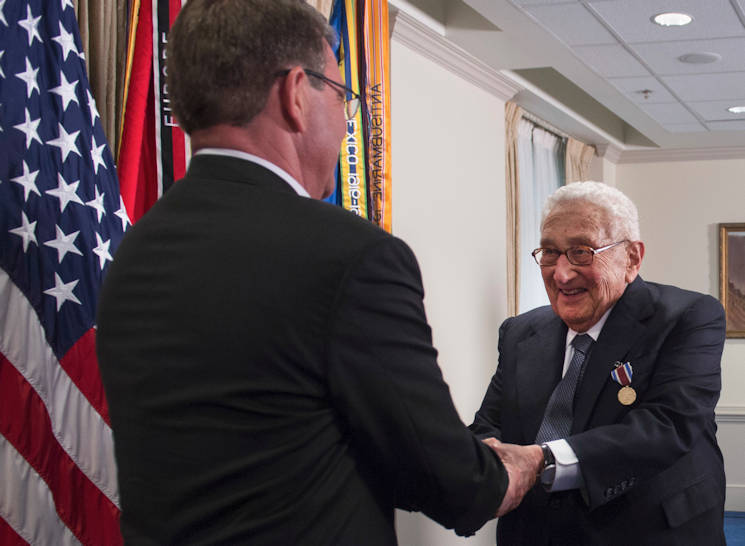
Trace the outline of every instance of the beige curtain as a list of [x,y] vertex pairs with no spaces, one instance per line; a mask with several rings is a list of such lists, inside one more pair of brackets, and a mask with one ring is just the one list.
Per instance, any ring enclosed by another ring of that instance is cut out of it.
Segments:
[[334,0],[307,0],[308,4],[314,7],[328,19],[330,14],[331,8]]
[[505,106],[506,158],[506,169],[505,178],[506,182],[507,226],[507,235],[506,239],[507,253],[507,295],[508,313],[512,316],[517,315],[518,303],[518,269],[519,213],[517,204],[519,200],[518,152],[517,147],[518,125],[523,115],[523,109],[513,102],[507,102]]
[[566,184],[578,181],[584,181],[588,179],[589,167],[592,159],[596,152],[595,147],[584,143],[573,138],[569,137],[567,141],[566,156]]
[[121,104],[126,42],[127,0],[75,0],[74,4],[80,30],[82,45],[85,55],[91,89],[112,154],[117,148],[117,130],[122,109]]

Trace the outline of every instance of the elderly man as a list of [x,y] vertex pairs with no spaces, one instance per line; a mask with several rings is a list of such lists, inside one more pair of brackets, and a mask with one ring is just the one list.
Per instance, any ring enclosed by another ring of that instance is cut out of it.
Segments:
[[100,294],[97,346],[114,434],[122,505],[121,529],[128,544],[375,545],[395,544],[394,507],[419,510],[460,534],[471,534],[487,520],[513,506],[536,479],[524,456],[506,454],[504,463],[460,421],[437,363],[424,311],[421,278],[415,258],[408,246],[370,223],[318,199],[330,194],[346,116],[354,115],[354,94],[343,86],[332,49],[333,33],[320,15],[298,0],[190,0],[181,11],[169,36],[168,83],[172,106],[195,151],[186,175],[125,235]]
[[586,182],[564,186],[548,199],[543,215],[540,246],[534,252],[551,304],[506,320],[499,331],[499,364],[471,429],[480,435],[499,437],[498,451],[505,452],[520,443],[543,455],[540,482],[527,494],[519,508],[498,521],[498,545],[694,546],[724,544],[723,528],[724,478],[722,457],[715,436],[714,409],[720,393],[720,359],[726,333],[722,305],[710,296],[644,281],[637,275],[644,255],[635,205],[621,192],[602,183]]

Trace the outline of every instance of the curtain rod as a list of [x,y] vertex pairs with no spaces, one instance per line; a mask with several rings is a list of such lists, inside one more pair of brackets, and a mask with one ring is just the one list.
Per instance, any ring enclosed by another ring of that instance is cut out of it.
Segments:
[[561,138],[568,139],[570,138],[570,135],[562,131],[544,120],[525,110],[523,110],[522,117],[533,123],[543,129]]

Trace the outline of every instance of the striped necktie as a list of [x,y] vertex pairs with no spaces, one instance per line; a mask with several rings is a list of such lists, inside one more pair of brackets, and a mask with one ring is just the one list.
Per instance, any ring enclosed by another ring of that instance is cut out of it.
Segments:
[[574,397],[583,364],[594,340],[587,334],[576,335],[572,342],[574,353],[567,372],[555,388],[548,402],[540,428],[536,437],[536,443],[541,444],[548,441],[565,438],[570,434],[573,417],[573,405]]

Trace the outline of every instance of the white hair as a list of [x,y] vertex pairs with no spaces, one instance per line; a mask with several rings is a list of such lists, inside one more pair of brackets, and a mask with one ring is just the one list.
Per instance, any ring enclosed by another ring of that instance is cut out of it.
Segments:
[[631,200],[621,191],[602,182],[587,181],[571,183],[561,187],[557,190],[547,199],[542,212],[541,231],[546,219],[557,206],[564,203],[575,201],[583,201],[599,207],[606,212],[610,224],[609,228],[613,231],[615,235],[633,241],[640,241],[640,232],[637,208]]

